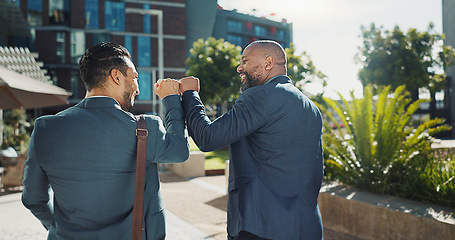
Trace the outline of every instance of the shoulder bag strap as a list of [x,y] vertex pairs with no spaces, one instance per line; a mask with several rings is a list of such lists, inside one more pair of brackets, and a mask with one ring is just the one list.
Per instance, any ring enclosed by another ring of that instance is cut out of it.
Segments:
[[145,184],[145,170],[146,166],[145,162],[146,156],[146,143],[148,132],[146,128],[146,124],[144,116],[140,115],[137,121],[137,127],[136,131],[137,141],[137,156],[136,179],[135,192],[133,212],[132,238],[134,240],[140,240],[142,237],[143,211],[143,204]]

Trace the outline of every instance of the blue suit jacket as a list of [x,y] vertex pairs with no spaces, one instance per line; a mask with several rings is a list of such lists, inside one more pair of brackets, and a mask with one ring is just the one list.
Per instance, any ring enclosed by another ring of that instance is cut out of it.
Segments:
[[230,144],[230,159],[228,211],[228,233],[235,237],[242,229],[264,238],[289,240],[302,239],[322,239],[322,224],[317,202],[323,175],[323,159],[321,139],[322,125],[321,114],[315,105],[295,87],[287,76],[278,76],[266,84],[251,88],[242,93],[231,110],[212,122],[205,114],[204,107],[196,91],[186,91],[183,95],[183,107],[186,117],[189,133],[202,151],[212,151]]
[[[86,98],[75,106],[53,116],[45,116],[36,120],[29,148],[25,171],[24,188],[22,199],[23,203],[43,224],[49,231],[48,239],[131,239],[132,213],[135,184],[136,154],[135,116],[122,110],[114,99],[106,97]],[[187,139],[184,133],[184,120],[179,96],[174,95],[163,99],[166,117],[164,127],[160,118],[155,116],[146,116],[146,123],[149,134],[147,139],[146,184],[144,196],[144,226],[143,239],[164,239],[165,235],[163,204],[160,196],[157,163],[172,162],[183,162],[188,158],[189,150]],[[53,207],[48,196],[49,186],[54,191]]]

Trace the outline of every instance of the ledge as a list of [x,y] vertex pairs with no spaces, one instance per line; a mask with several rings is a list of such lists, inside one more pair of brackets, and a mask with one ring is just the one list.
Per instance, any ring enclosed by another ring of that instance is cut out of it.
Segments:
[[420,202],[387,195],[380,195],[358,190],[348,186],[337,183],[332,183],[328,184],[324,184],[321,190],[319,198],[319,204],[323,220],[326,235],[326,239],[335,239],[330,237],[332,233],[336,233],[337,239],[421,239],[451,239],[455,234],[455,209],[447,208],[432,204],[425,204]]

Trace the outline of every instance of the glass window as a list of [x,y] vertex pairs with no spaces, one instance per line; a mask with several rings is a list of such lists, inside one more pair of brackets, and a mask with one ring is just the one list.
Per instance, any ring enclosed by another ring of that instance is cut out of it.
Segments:
[[241,32],[242,30],[242,23],[236,21],[228,20],[227,23],[227,27],[229,31]]
[[[143,18],[143,23],[144,33],[150,33],[151,31],[151,16],[148,14],[144,14]],[[150,9],[150,5],[148,4],[144,4],[144,9]]]
[[256,26],[254,27],[255,31],[255,35],[260,36],[266,36],[267,32],[267,29],[264,27],[260,26]]
[[113,37],[109,34],[105,33],[97,33],[92,35],[92,45],[95,45],[99,43],[106,42],[110,42],[112,38]]
[[70,90],[72,94],[70,98],[75,99],[77,99],[79,95],[79,73],[80,72],[72,70],[74,71],[71,71],[70,80]]
[[42,15],[41,17],[42,9],[42,1],[27,1],[27,6],[28,10],[27,19],[30,26],[38,26],[42,25]]
[[107,1],[105,3],[105,25],[106,29],[112,30],[115,31],[124,31],[125,27],[125,3],[123,2]]
[[50,79],[52,83],[52,84],[57,85],[58,81],[58,77],[56,71],[57,70],[50,70],[49,73]]
[[125,37],[124,44],[125,48],[129,51],[131,56],[133,56],[132,41],[132,36],[126,35]]
[[279,30],[278,33],[278,38],[281,39],[285,39],[285,31],[283,30]]
[[137,50],[138,62],[138,66],[151,66],[151,41],[149,37],[140,36],[137,38],[138,44],[137,43],[138,48]]
[[445,93],[444,91],[440,91],[435,93],[436,109],[444,109],[445,107]]
[[243,46],[242,37],[237,35],[228,34],[226,38],[226,42],[227,41],[237,46]]
[[85,33],[82,31],[73,31],[75,32],[71,32],[71,63],[78,63],[78,62],[80,58],[84,53],[85,49]]
[[49,19],[51,24],[64,24],[69,25],[70,19],[70,10],[69,12],[70,6],[70,0],[49,0]]
[[151,95],[152,97],[152,86],[151,73],[149,72],[143,71],[139,71],[139,76],[138,81],[140,93],[137,97],[138,100],[152,100]]
[[[421,99],[431,99],[431,95],[429,89],[425,88],[419,88],[418,91],[418,98]],[[421,103],[420,106],[421,110],[429,110],[430,106],[430,103],[428,102],[423,102],[425,103]]]
[[63,32],[57,32],[56,35],[56,54],[58,63],[65,63],[65,33]]
[[91,29],[96,29],[99,27],[98,20],[99,16],[98,11],[98,0],[85,0],[85,27]]
[[42,1],[34,1],[28,0],[30,1],[27,1],[28,10],[33,10],[38,12],[42,12]]

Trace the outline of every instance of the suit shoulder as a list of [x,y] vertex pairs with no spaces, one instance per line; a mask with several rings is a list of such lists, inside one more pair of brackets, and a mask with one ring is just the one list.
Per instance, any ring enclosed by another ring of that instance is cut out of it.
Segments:
[[154,115],[144,115],[146,114],[143,115],[145,119],[147,124],[158,125],[162,123],[162,119],[158,116]]

